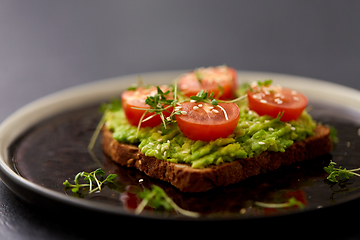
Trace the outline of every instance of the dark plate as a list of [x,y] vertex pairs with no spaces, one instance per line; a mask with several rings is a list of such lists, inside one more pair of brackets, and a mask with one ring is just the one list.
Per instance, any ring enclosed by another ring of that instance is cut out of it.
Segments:
[[[292,213],[300,210],[286,209],[255,208],[253,202],[281,203],[286,201],[293,196],[305,204],[305,211],[326,207],[358,198],[360,194],[357,190],[360,186],[359,178],[353,178],[349,181],[339,184],[334,184],[326,180],[327,173],[322,169],[329,164],[330,159],[349,168],[355,168],[359,165],[360,147],[360,139],[358,132],[360,124],[343,118],[344,114],[339,108],[335,111],[342,117],[332,115],[335,110],[325,105],[311,104],[314,118],[324,124],[330,124],[338,130],[340,142],[336,145],[334,150],[329,154],[297,164],[283,167],[277,170],[253,177],[239,183],[224,187],[220,187],[204,193],[182,193],[167,183],[153,179],[134,169],[119,166],[104,155],[101,150],[100,137],[95,146],[95,152],[99,161],[94,160],[86,149],[90,139],[101,116],[98,111],[98,106],[81,109],[59,115],[34,127],[11,146],[9,153],[13,160],[13,169],[22,177],[34,183],[65,195],[76,197],[83,197],[65,190],[62,183],[67,179],[71,181],[78,172],[83,171],[90,172],[100,167],[109,173],[117,173],[116,190],[105,189],[99,193],[84,196],[84,201],[91,201],[104,203],[115,209],[120,208],[133,214],[133,208],[140,201],[133,192],[137,189],[148,188],[153,184],[161,186],[174,201],[181,207],[188,210],[203,213],[205,218],[249,218],[270,215],[282,215]],[[171,214],[167,213],[155,213],[153,217],[179,217],[175,214]]]
[[[147,209],[139,215],[135,215],[133,209],[140,200],[136,198],[136,191],[143,188],[149,188],[153,184],[160,186],[181,208],[202,213],[201,220],[245,220],[289,216],[294,214],[311,212],[355,201],[360,198],[360,178],[354,177],[348,181],[338,184],[333,184],[326,180],[327,173],[323,169],[332,160],[349,169],[359,167],[360,145],[359,128],[360,110],[352,107],[320,100],[310,92],[311,115],[319,122],[332,125],[337,129],[339,141],[332,152],[318,158],[309,160],[250,178],[242,182],[225,187],[220,187],[204,193],[182,193],[167,183],[150,178],[135,169],[122,167],[114,163],[102,153],[99,138],[95,146],[95,152],[97,160],[91,157],[87,150],[88,143],[101,116],[97,109],[101,102],[98,96],[89,106],[89,100],[78,106],[64,107],[51,114],[39,117],[26,127],[9,137],[3,132],[3,136],[12,139],[7,148],[6,156],[2,163],[1,176],[6,185],[23,200],[32,204],[60,212],[70,210],[79,213],[90,212],[115,216],[130,216],[138,218],[185,220],[194,220],[180,215],[175,212],[156,211],[151,209]],[[92,171],[101,166],[108,173],[114,173],[118,175],[115,186],[111,186],[112,190],[106,187],[99,193],[95,193],[81,198],[70,191],[64,189],[62,183],[66,180],[72,181],[75,175],[81,171]],[[295,197],[305,205],[305,210],[300,210],[295,208],[275,209],[255,207],[254,201],[273,203],[281,203],[286,201],[291,197]],[[38,111],[44,111],[44,107],[36,107],[34,114]],[[23,109],[18,115],[25,114]],[[293,85],[287,81],[284,85]],[[4,122],[2,126],[7,126],[8,122]],[[297,84],[298,79],[292,81]],[[242,74],[248,78],[250,75]],[[276,81],[276,76],[272,78]]]

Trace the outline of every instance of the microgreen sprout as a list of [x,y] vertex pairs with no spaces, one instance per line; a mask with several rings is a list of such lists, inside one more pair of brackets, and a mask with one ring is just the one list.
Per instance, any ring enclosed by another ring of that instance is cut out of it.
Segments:
[[[139,124],[137,129],[137,133],[138,133],[142,123],[149,120],[157,115],[160,115],[161,121],[162,119],[163,129],[166,129],[166,125],[172,122],[173,120],[173,116],[176,114],[180,114],[180,111],[176,111],[175,109],[177,102],[178,104],[177,93],[177,84],[175,84],[175,86],[172,91],[169,90],[165,92],[164,93],[158,85],[157,88],[157,93],[153,96],[147,96],[145,103],[147,105],[151,107],[149,108],[135,108],[133,109],[146,110],[140,119]],[[171,116],[165,117],[164,112],[169,112]],[[173,92],[173,97],[172,99],[168,99],[170,95],[171,92]],[[147,113],[153,113],[153,114],[146,118],[145,117]],[[171,112],[170,109],[174,109]]]
[[331,160],[328,166],[329,167],[324,167],[324,170],[329,174],[327,177],[328,180],[332,182],[337,182],[347,180],[354,175],[360,177],[360,174],[359,174],[355,172],[360,171],[360,168],[349,170],[341,166],[338,168],[335,167],[336,163]]
[[[72,184],[67,180],[63,182],[63,185],[67,188],[71,188],[71,191],[75,193],[80,193],[84,194],[85,193],[89,194],[93,193],[97,191],[101,191],[104,184],[108,182],[112,183],[113,181],[117,176],[116,174],[109,174],[106,178],[104,177],[105,173],[101,168],[99,168],[89,173],[85,172],[80,172],[75,176],[74,180],[74,184]],[[80,183],[82,177],[86,183]]]
[[115,112],[121,109],[121,101],[118,99],[113,99],[108,103],[104,103],[100,106],[99,111],[99,112],[103,113],[107,111],[108,110],[112,112]]
[[224,113],[226,120],[228,120],[228,117],[226,112],[224,108],[218,104],[221,103],[235,103],[247,97],[247,95],[246,94],[239,97],[235,99],[231,100],[222,100],[216,99],[214,98],[214,94],[212,91],[210,94],[205,90],[200,90],[202,91],[198,92],[196,96],[191,96],[190,99],[196,102],[202,102],[209,103],[213,105],[213,107],[219,107]]
[[261,88],[261,87],[265,86],[266,87],[270,86],[272,84],[272,80],[270,78],[269,80],[259,81],[257,82],[257,86]]
[[198,92],[196,96],[191,96],[190,99],[196,101],[196,102],[200,102],[211,103],[214,107],[218,106],[218,101],[214,98],[214,94],[213,91],[210,95],[206,90],[200,90],[202,91]]
[[337,136],[337,131],[335,127],[330,125],[324,125],[330,129],[330,138],[333,143],[337,143],[339,142],[339,138]]
[[304,206],[302,202],[298,201],[295,197],[291,197],[287,202],[283,203],[273,203],[257,202],[259,201],[254,202],[255,205],[260,207],[267,208],[288,208],[296,206],[297,207],[302,210],[304,209]]
[[206,90],[202,90],[195,96],[191,96],[190,98],[191,100],[195,100],[197,102],[203,102],[210,103],[215,107],[219,105],[219,103],[235,103],[244,99],[247,97],[247,94],[245,94],[234,99],[230,100],[222,100],[214,98],[214,94],[213,91],[210,95]]
[[284,110],[280,112],[279,112],[277,116],[274,120],[280,122],[282,121],[280,121],[285,112]]
[[194,73],[196,78],[200,84],[202,84],[203,74],[202,76],[201,72],[196,69],[195,69]]
[[151,190],[147,189],[145,189],[141,192],[138,193],[138,195],[142,200],[135,210],[135,214],[139,214],[144,210],[146,206],[149,206],[154,209],[159,209],[161,208],[168,211],[174,210],[183,215],[190,217],[199,217],[200,215],[199,213],[186,210],[179,207],[172,199],[168,197],[164,190],[158,186],[154,185],[152,185],[152,189]]
[[254,82],[253,84],[247,84],[249,83],[244,84],[244,88],[245,86],[248,90],[252,92],[259,91],[264,87],[267,87],[271,85],[272,84],[272,80],[271,79],[267,80]]
[[229,121],[228,116],[225,110],[222,106],[220,106],[218,100],[214,98],[214,93],[212,92],[209,96],[209,93],[205,90],[200,90],[202,91],[198,92],[196,96],[191,96],[190,99],[195,101],[197,102],[201,102],[210,103],[214,106],[212,107],[219,107],[223,112],[227,121],[228,119]]

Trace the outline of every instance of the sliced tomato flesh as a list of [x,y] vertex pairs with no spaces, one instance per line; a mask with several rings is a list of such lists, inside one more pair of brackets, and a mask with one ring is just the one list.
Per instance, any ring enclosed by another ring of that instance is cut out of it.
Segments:
[[219,105],[215,107],[211,103],[193,102],[185,102],[181,104],[181,108],[182,114],[175,116],[178,125],[183,134],[190,139],[195,140],[209,141],[227,137],[233,132],[237,125],[239,120],[240,114],[239,108],[236,104],[232,103],[219,103]]
[[[134,126],[138,126],[141,119],[149,119],[142,122],[140,126],[143,127],[154,127],[159,125],[162,121],[160,115],[154,115],[153,117],[154,113],[148,112],[143,116],[147,109],[151,108],[149,105],[145,104],[145,101],[148,96],[155,96],[158,92],[156,86],[146,88],[140,87],[134,90],[128,90],[124,92],[121,97],[122,104],[123,110],[124,108],[125,115],[129,123]],[[163,111],[164,117],[168,117],[172,111],[172,108],[169,108],[165,111]],[[165,92],[171,89],[164,85],[159,88],[164,92]],[[171,93],[169,97],[172,97]]]
[[299,92],[294,90],[278,86],[266,86],[268,87],[263,87],[259,90],[255,88],[247,92],[249,109],[254,111],[261,116],[264,115],[268,115],[276,118],[279,114],[283,114],[280,120],[283,121],[289,121],[298,119],[306,107],[308,103],[306,96]]
[[235,69],[230,67],[224,66],[216,66],[218,67],[199,68],[191,72],[187,73],[183,75],[179,78],[179,88],[182,93],[186,96],[190,97],[195,95],[202,90],[206,90],[210,93],[213,92],[215,98],[225,100],[236,98],[237,80],[237,74]]

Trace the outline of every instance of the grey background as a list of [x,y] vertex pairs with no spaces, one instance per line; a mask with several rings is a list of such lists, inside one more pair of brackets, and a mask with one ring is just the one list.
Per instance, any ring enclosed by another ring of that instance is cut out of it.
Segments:
[[[307,1],[277,0],[273,1],[265,0],[240,1],[192,0],[173,1],[159,0],[105,1],[77,0],[66,1],[36,0],[29,1],[9,0],[0,0],[0,121],[25,104],[40,97],[59,90],[90,81],[122,75],[142,72],[192,68],[203,66],[226,64],[240,70],[269,71],[305,76],[338,83],[360,89],[360,1],[339,1],[327,0]],[[1,182],[0,187],[0,239],[72,239],[80,236],[66,228],[40,216],[36,211],[20,202],[13,196]]]

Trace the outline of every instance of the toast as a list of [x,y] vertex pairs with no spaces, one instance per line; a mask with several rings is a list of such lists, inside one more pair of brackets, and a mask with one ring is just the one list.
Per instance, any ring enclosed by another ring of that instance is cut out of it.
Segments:
[[302,141],[295,142],[283,152],[278,152],[266,151],[254,157],[250,158],[238,159],[231,162],[227,162],[216,165],[211,165],[201,169],[192,168],[190,165],[169,162],[164,160],[160,160],[153,157],[148,157],[143,154],[137,146],[128,144],[121,143],[114,139],[111,131],[104,127],[103,128],[102,146],[104,153],[117,163],[123,166],[132,167],[144,172],[148,176],[168,182],[183,192],[203,192],[219,186],[226,186],[256,175],[277,169],[283,165],[288,165],[317,157],[325,154],[331,151],[333,146],[330,137],[330,129],[321,125],[317,125],[314,131],[314,135],[309,137]]

